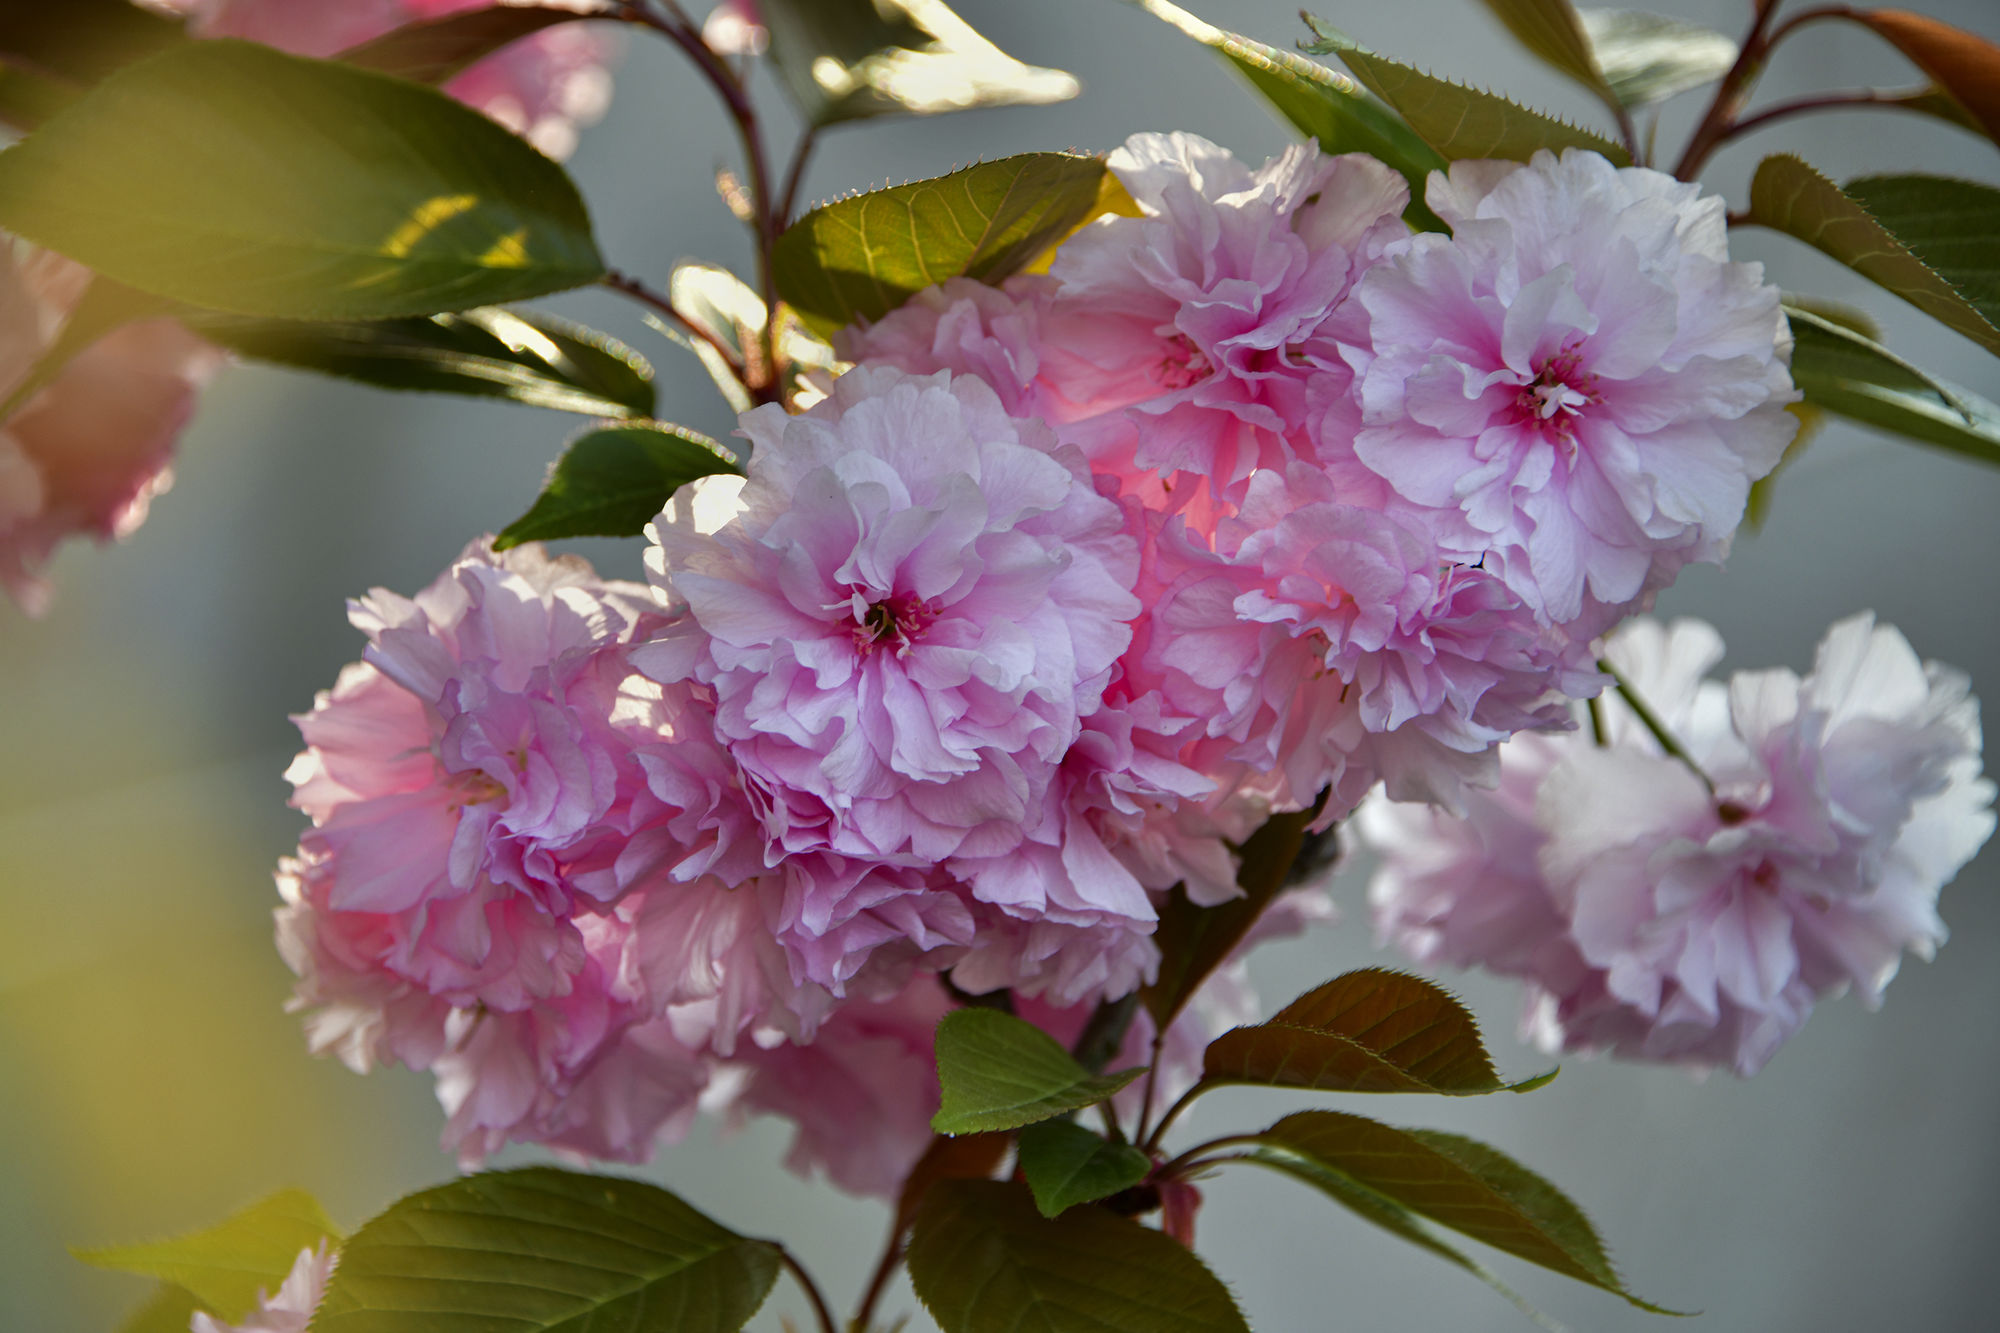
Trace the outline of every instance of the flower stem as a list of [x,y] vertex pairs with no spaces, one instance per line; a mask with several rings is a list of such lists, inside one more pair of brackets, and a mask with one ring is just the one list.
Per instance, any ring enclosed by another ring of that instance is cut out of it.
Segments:
[[1768,55],[1770,39],[1768,34],[1780,0],[1757,0],[1752,25],[1740,47],[1737,59],[1721,81],[1702,120],[1691,137],[1674,173],[1678,180],[1692,181],[1711,154],[1727,134],[1736,116],[1746,101]]
[[777,1245],[776,1249],[782,1263],[792,1274],[807,1294],[822,1333],[840,1333],[830,1310],[817,1285],[802,1264],[783,1245]]
[[864,1293],[848,1326],[848,1333],[868,1333],[872,1322],[874,1311],[904,1254],[902,1230],[898,1220],[893,1220],[884,1248]]
[[[1199,1080],[1180,1097],[1165,1113],[1149,1135],[1145,1134],[1143,1125],[1140,1136],[1145,1150],[1149,1152],[1156,1150],[1168,1130],[1184,1110],[1203,1093],[1217,1085],[1204,1078]],[[1150,1102],[1151,1088],[1149,1083],[1148,1096]],[[1156,1053],[1155,1066],[1158,1062]]]
[[1598,668],[1611,677],[1618,694],[1633,711],[1665,753],[1681,762],[1700,780],[1711,795],[1715,793],[1715,785],[1711,778],[1666,726],[1663,721],[1618,669],[1609,660],[1599,659]]

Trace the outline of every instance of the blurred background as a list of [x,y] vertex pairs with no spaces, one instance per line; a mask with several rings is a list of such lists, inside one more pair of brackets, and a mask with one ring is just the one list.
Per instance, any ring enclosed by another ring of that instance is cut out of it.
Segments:
[[[183,441],[176,485],[126,546],[70,549],[54,565],[58,603],[40,623],[0,606],[0,1329],[106,1331],[145,1293],[142,1282],[83,1268],[64,1249],[191,1230],[287,1184],[309,1188],[350,1228],[400,1194],[451,1175],[427,1078],[395,1070],[363,1079],[308,1055],[284,1003],[290,977],[270,947],[271,865],[299,834],[280,775],[297,743],[289,721],[361,649],[342,600],[375,585],[413,593],[466,543],[522,512],[575,419],[532,410],[378,392],[268,369],[233,368],[217,379]],[[1754,1082],[1583,1060],[1534,1097],[1370,1104],[1385,1119],[1477,1134],[1550,1177],[1593,1213],[1636,1291],[1720,1330],[1989,1329],[1988,1251],[2000,1228],[1999,855],[1989,848],[1944,893],[1953,938],[1935,965],[1909,965],[1876,1015],[1850,999],[1827,1004]],[[1999,472],[1836,424],[1782,480],[1768,526],[1741,537],[1727,571],[1692,570],[1659,608],[1715,621],[1737,666],[1806,665],[1832,620],[1868,607],[2000,701]],[[964,18],[1022,60],[1074,70],[1085,92],[1071,104],[839,127],[825,138],[805,190],[814,199],[1030,149],[1108,150],[1133,131],[1189,129],[1260,161],[1289,134],[1211,53],[1116,0],[956,0]],[[1485,1287],[1278,1178],[1256,1172],[1211,1181],[1199,1245],[1261,1330],[1516,1330],[1531,1325]],[[733,141],[706,88],[663,42],[631,42],[608,119],[585,135],[573,161],[612,264],[663,284],[673,260],[693,256],[748,271],[748,243],[708,185]],[[783,1126],[763,1122],[729,1136],[706,1124],[647,1171],[739,1231],[784,1237],[845,1307],[872,1263],[887,1211],[782,1173]],[[1471,0],[1327,3],[1323,15],[1368,46],[1594,124],[1595,103],[1536,64]],[[1738,203],[1763,151],[1797,150],[1834,178],[1905,169],[2000,180],[2000,154],[1975,138],[1915,116],[1845,112],[1783,126],[1721,153],[1706,180]],[[1843,269],[1783,237],[1750,230],[1732,243],[1788,287],[1864,306],[1903,355],[1988,397],[2000,398],[1994,359]],[[1839,86],[1914,82],[1901,58],[1857,28],[1816,24],[1780,50],[1762,100]],[[628,338],[659,369],[662,415],[722,435],[733,423],[699,367],[606,294],[547,303]],[[1262,954],[1255,975],[1272,1005],[1350,966],[1374,963],[1359,862],[1341,879],[1342,924]],[[1577,1331],[1666,1327],[1611,1297],[1496,1255],[1502,1278]],[[1504,1072],[1521,1077],[1547,1063],[1513,1039],[1519,999],[1511,985],[1451,975],[1485,1024]],[[1286,0],[1207,0],[1192,6],[1213,22],[1282,45],[1304,32]],[[1229,1092],[1204,1099],[1184,1133],[1290,1109],[1286,1096]],[[1659,10],[1738,35],[1750,8],[1743,0],[1665,0]],[[1992,0],[1922,0],[1922,10],[2000,40]],[[637,576],[639,543],[575,543],[611,574]],[[752,1328],[773,1333],[804,1307],[784,1283]],[[1677,143],[1699,110],[1692,95],[1668,105],[1662,143]],[[781,155],[793,130],[775,85],[760,86]],[[905,1284],[888,1309],[916,1309]]]

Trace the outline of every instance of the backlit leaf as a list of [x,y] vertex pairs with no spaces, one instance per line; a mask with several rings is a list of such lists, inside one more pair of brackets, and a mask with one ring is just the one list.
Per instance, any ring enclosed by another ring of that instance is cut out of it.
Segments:
[[661,1188],[633,1180],[537,1167],[476,1175],[406,1197],[360,1229],[344,1248],[312,1327],[315,1333],[582,1333],[599,1330],[627,1333],[736,1333],[756,1312],[775,1282],[779,1261],[776,1246],[732,1233]]
[[1459,1136],[1435,1131],[1403,1130],[1357,1116],[1317,1111],[1290,1115],[1254,1138],[1257,1143],[1297,1154],[1408,1211],[1528,1261],[1620,1295],[1633,1304],[1658,1313],[1671,1313],[1631,1295],[1615,1271],[1595,1230],[1579,1208],[1550,1183],[1493,1148]]
[[[1450,994],[1422,978],[1374,968],[1347,973],[1301,996],[1264,1023],[1236,1028],[1212,1041],[1204,1054],[1204,1077],[1211,1080],[1348,1092],[1476,1095],[1510,1089],[1497,1077],[1472,1015]],[[1546,1077],[1510,1087],[1524,1092],[1547,1081]]]
[[916,1220],[907,1260],[915,1291],[945,1333],[1248,1333],[1248,1327],[1224,1284],[1190,1251],[1164,1234],[1095,1205],[1078,1205],[1053,1220],[1040,1215],[1026,1186],[1012,1182],[952,1181],[934,1186]]
[[332,62],[303,59],[245,41],[188,42],[118,71],[0,157],[0,225],[134,287],[207,308],[257,316],[326,319],[403,317],[514,300],[589,283],[604,273],[583,203],[563,170],[500,126],[435,90]]
[[759,14],[770,34],[771,56],[806,120],[816,125],[894,113],[930,114],[992,106],[1053,103],[1074,97],[1080,89],[1075,77],[1063,71],[1025,65],[996,48],[940,0],[759,0]]
[[203,1308],[185,1288],[162,1282],[142,1306],[135,1310],[118,1328],[118,1333],[188,1333],[193,1315]]
[[1795,156],[1767,157],[1757,169],[1751,188],[1750,221],[1791,234],[1845,264],[1993,352],[2000,355],[2000,233],[1993,221],[2000,206],[2000,189],[1967,181],[1925,176],[1872,177],[1841,188]]
[[1445,168],[1446,160],[1405,124],[1399,116],[1346,75],[1298,55],[1213,26],[1166,0],[1127,0],[1219,53],[1293,126],[1316,141],[1329,154],[1364,152],[1397,169],[1410,184],[1412,203],[1405,219],[1420,229],[1444,230],[1442,222],[1422,203],[1428,172]]
[[1719,80],[1734,65],[1740,51],[1735,41],[1720,32],[1643,11],[1585,8],[1577,11],[1599,72],[1612,95],[1628,109],[1649,105]]
[[941,1107],[931,1123],[936,1132],[952,1135],[1018,1128],[1105,1100],[1134,1080],[1144,1070],[1130,1069],[1106,1075],[1092,1075],[1055,1040],[1033,1024],[993,1009],[973,1006],[948,1013],[939,1024],[936,1039],[936,1057],[942,1093]]
[[700,432],[662,422],[632,422],[587,431],[572,442],[554,465],[539,497],[529,511],[504,529],[494,541],[496,551],[525,542],[587,536],[634,536],[640,534],[681,486],[704,476],[741,473],[740,462],[729,450]]
[[1074,1206],[1103,1199],[1142,1182],[1152,1165],[1145,1153],[1127,1143],[1115,1143],[1072,1121],[1057,1118],[1026,1127],[1019,1134],[1019,1167],[1042,1215],[1053,1218]]
[[151,1276],[185,1289],[205,1308],[235,1323],[255,1307],[259,1291],[276,1291],[291,1270],[299,1254],[325,1240],[338,1241],[338,1233],[312,1195],[290,1188],[243,1210],[214,1227],[176,1239],[149,1244],[72,1251],[77,1258],[96,1267]]
[[1526,162],[1538,150],[1557,152],[1572,147],[1595,151],[1620,166],[1631,165],[1625,148],[1593,132],[1514,103],[1498,95],[1438,78],[1360,47],[1343,34],[1307,16],[1320,40],[1308,49],[1337,54],[1361,83],[1401,114],[1415,132],[1446,158],[1500,158]]
[[984,163],[938,178],[910,183],[834,202],[805,215],[779,238],[773,255],[779,293],[812,327],[827,334],[858,319],[878,319],[924,288],[961,274],[994,283],[1023,267],[1095,209],[1105,168],[1099,158],[1063,153],[1031,153]]

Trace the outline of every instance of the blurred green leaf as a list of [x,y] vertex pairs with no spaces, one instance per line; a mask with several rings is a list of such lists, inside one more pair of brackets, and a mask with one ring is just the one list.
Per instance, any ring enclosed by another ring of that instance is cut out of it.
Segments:
[[[1287,1116],[1250,1141],[1297,1155],[1369,1194],[1535,1264],[1617,1294],[1636,1306],[1656,1313],[1677,1314],[1639,1299],[1623,1285],[1586,1215],[1553,1185],[1498,1151],[1476,1141],[1439,1131],[1403,1130],[1361,1117],[1317,1110]],[[1392,1215],[1378,1208],[1370,1219],[1381,1224]]]
[[615,1329],[622,1333],[735,1333],[756,1313],[775,1282],[780,1258],[775,1245],[735,1234],[656,1186],[628,1179],[538,1167],[476,1175],[406,1197],[360,1229],[344,1248],[312,1327],[315,1333],[499,1333],[569,1333]]
[[878,319],[924,288],[961,274],[994,283],[1025,266],[1096,208],[1105,166],[1099,158],[1063,153],[1031,153],[984,163],[942,177],[889,188],[827,204],[801,218],[778,239],[773,258],[779,295],[815,330],[827,334],[859,319]]
[[990,1008],[974,1007],[952,1011],[941,1020],[936,1033],[936,1060],[942,1093],[941,1107],[931,1122],[935,1132],[952,1135],[1011,1129],[1041,1121],[1109,1098],[1144,1072],[1135,1068],[1104,1075],[1092,1075],[1058,1043],[1035,1025]]
[[1215,968],[1227,958],[1282,889],[1316,812],[1300,811],[1271,816],[1241,847],[1238,883],[1243,895],[1206,908],[1191,902],[1182,886],[1176,885],[1160,909],[1160,920],[1154,935],[1162,958],[1155,981],[1141,990],[1142,1001],[1159,1029],[1164,1030]]
[[1496,158],[1524,161],[1543,148],[1558,153],[1571,146],[1597,152],[1619,166],[1631,165],[1625,148],[1591,131],[1519,105],[1497,95],[1441,79],[1362,48],[1345,35],[1307,15],[1319,40],[1307,48],[1314,53],[1336,53],[1362,84],[1400,113],[1416,132],[1447,159]]
[[1795,342],[1791,368],[1792,377],[1809,405],[1992,465],[2000,465],[2000,406],[1918,368],[1862,334],[1795,305],[1785,308]]
[[1028,1188],[1015,1182],[947,1181],[933,1187],[917,1217],[907,1256],[914,1290],[946,1333],[1250,1333],[1225,1285],[1189,1250],[1160,1232],[1094,1205],[1078,1205],[1052,1220],[1039,1214]]
[[1405,216],[1412,226],[1426,230],[1444,230],[1443,224],[1422,202],[1428,173],[1448,164],[1394,112],[1345,75],[1299,55],[1217,28],[1165,0],[1126,0],[1211,48],[1239,71],[1279,114],[1330,154],[1364,152],[1395,168],[1409,182],[1412,202]]
[[1979,135],[1983,138],[1990,138],[1985,128],[1964,104],[1941,87],[1934,84],[1895,99],[1898,106],[1945,122]]
[[288,1189],[237,1213],[216,1226],[190,1235],[153,1244],[72,1250],[77,1258],[96,1267],[155,1277],[185,1289],[204,1307],[234,1324],[256,1306],[259,1291],[275,1291],[289,1273],[301,1251],[315,1247],[323,1240],[338,1241],[338,1233],[316,1200],[302,1190]]
[[1718,80],[1734,65],[1740,51],[1735,41],[1720,32],[1643,11],[1586,8],[1577,10],[1595,65],[1612,97],[1627,108],[1643,107]]
[[561,168],[491,121],[437,91],[336,63],[298,58],[244,41],[192,41],[117,72],[0,157],[0,225],[142,290],[237,314],[316,319],[394,318],[515,300],[589,283],[604,273],[581,198]]
[[503,530],[493,542],[498,551],[526,542],[585,536],[633,536],[640,534],[681,486],[704,476],[741,473],[740,460],[717,441],[690,429],[661,422],[632,422],[587,431],[572,441],[552,467],[542,491],[530,510]]
[[1006,1158],[1013,1143],[1013,1137],[1004,1131],[953,1136],[936,1135],[905,1179],[897,1201],[894,1229],[898,1237],[907,1231],[930,1189],[942,1181],[958,1179],[990,1179]]
[[342,62],[421,83],[442,83],[496,51],[554,25],[588,19],[594,16],[570,7],[510,3],[451,14],[441,18],[402,26],[344,51],[336,57]]
[[402,320],[323,322],[258,320],[197,312],[183,317],[197,333],[247,358],[352,379],[380,388],[503,398],[534,406],[598,417],[651,417],[656,401],[652,368],[639,354],[611,336],[544,313],[490,307]]
[[1598,94],[1608,96],[1609,90],[1594,59],[1591,44],[1576,10],[1565,0],[1481,0],[1524,47],[1553,68],[1573,78]]
[[1141,1183],[1152,1167],[1146,1154],[1126,1143],[1115,1143],[1070,1120],[1054,1119],[1027,1126],[1019,1134],[1019,1167],[1042,1215],[1053,1219],[1073,1206],[1097,1201]]
[[[1744,526],[1754,532],[1760,531],[1768,519],[1775,501],[1776,486],[1782,474],[1802,455],[1824,427],[1828,413],[1816,404],[1800,401],[1788,405],[1788,409],[1800,424],[1773,471],[1752,484],[1746,504]],[[1861,335],[1865,339],[1880,341],[1881,332],[1875,321],[1862,310],[1837,303],[1792,294],[1785,297],[1787,309],[1795,307]]]
[[819,125],[887,114],[931,114],[993,106],[1052,103],[1075,97],[1080,88],[1074,76],[1059,70],[1028,66],[1007,55],[974,30],[940,0],[759,0],[759,13],[770,35],[771,56],[808,124]]
[[1859,179],[1843,189],[1795,156],[1778,154],[1761,162],[1753,179],[1748,221],[1789,233],[1843,263],[1996,354],[2000,352],[2000,189],[1967,181],[1927,176],[1890,176]]
[[124,0],[62,0],[58,3],[16,2],[0,5],[0,60],[23,63],[82,89],[120,68],[187,40],[181,21]]
[[1452,995],[1424,979],[1385,969],[1371,968],[1347,973],[1301,996],[1264,1023],[1236,1028],[1211,1041],[1204,1054],[1204,1079],[1341,1092],[1476,1095],[1506,1090],[1527,1091],[1545,1084],[1552,1075],[1509,1086],[1498,1078],[1472,1015]]
[[189,1333],[192,1316],[204,1309],[186,1289],[170,1283],[161,1283],[143,1305],[118,1326],[118,1333]]

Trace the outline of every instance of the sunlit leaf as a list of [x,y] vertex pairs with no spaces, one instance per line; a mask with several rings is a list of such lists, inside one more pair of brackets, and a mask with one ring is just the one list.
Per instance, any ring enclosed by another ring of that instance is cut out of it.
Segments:
[[1155,981],[1141,990],[1142,1000],[1158,1026],[1164,1030],[1215,968],[1222,964],[1286,884],[1288,874],[1301,847],[1314,812],[1304,811],[1273,815],[1241,846],[1238,880],[1243,895],[1209,907],[1198,906],[1177,884],[1162,907],[1154,937],[1162,958]]
[[487,307],[455,313],[388,321],[309,322],[189,315],[185,322],[205,337],[247,358],[359,381],[380,388],[503,398],[534,406],[598,417],[650,417],[656,408],[652,367],[632,349],[606,334],[546,314]]
[[1364,152],[1397,169],[1410,184],[1412,202],[1405,218],[1420,229],[1443,230],[1443,223],[1422,203],[1428,172],[1444,168],[1448,163],[1397,115],[1348,76],[1299,55],[1215,27],[1166,0],[1126,0],[1211,48],[1242,74],[1276,111],[1329,154]]
[[932,1120],[933,1130],[950,1135],[1018,1128],[1108,1099],[1144,1072],[1133,1068],[1106,1075],[1092,1075],[1055,1040],[1033,1024],[993,1009],[973,1006],[946,1014],[936,1034],[936,1058],[942,1094],[941,1107]]
[[681,486],[704,476],[741,473],[740,460],[717,441],[687,428],[660,422],[633,422],[586,431],[572,442],[552,467],[541,493],[530,510],[495,537],[495,549],[503,550],[524,542],[588,536],[634,536],[640,534]]
[[[763,300],[747,283],[725,268],[697,262],[683,262],[675,267],[670,284],[670,302],[679,315],[708,336],[687,341],[733,406],[741,398],[740,413],[751,405],[735,368],[761,365],[765,343],[766,312]],[[781,304],[781,321],[776,348],[786,400],[793,401],[806,386],[800,376],[813,372],[832,374],[837,364],[832,346],[803,327],[789,309]]]
[[592,282],[604,272],[581,198],[561,168],[488,119],[432,89],[331,62],[306,60],[245,41],[190,42],[118,71],[0,158],[0,225],[134,287],[209,308],[250,315],[322,319],[403,317],[515,300]]
[[422,83],[441,83],[504,47],[554,25],[592,17],[576,9],[558,6],[509,3],[451,14],[439,19],[405,25],[341,52],[337,58],[343,62]]
[[1070,1120],[1055,1119],[1028,1126],[1019,1134],[1019,1167],[1042,1215],[1052,1218],[1077,1205],[1098,1201],[1142,1182],[1152,1165],[1145,1153],[1127,1143],[1115,1143]]
[[1040,1215],[1026,1186],[1011,1182],[953,1181],[934,1186],[918,1215],[907,1257],[914,1290],[945,1333],[1248,1333],[1248,1327],[1224,1284],[1187,1249],[1158,1231],[1094,1205],[1073,1207],[1054,1220]]
[[1474,1095],[1506,1090],[1525,1091],[1547,1082],[1547,1076],[1511,1086],[1498,1079],[1471,1013],[1446,991],[1420,978],[1384,969],[1371,968],[1347,973],[1301,996],[1264,1023],[1235,1028],[1212,1041],[1204,1054],[1205,1079],[1344,1092]]
[[924,288],[961,274],[993,283],[1021,268],[1076,225],[1096,204],[1105,168],[1101,158],[1062,153],[1031,153],[981,164],[938,178],[884,189],[825,205],[802,218],[779,238],[773,255],[779,293],[812,327],[827,334],[858,319],[878,319]]
[[209,1229],[172,1240],[148,1244],[72,1251],[78,1259],[97,1267],[155,1277],[185,1289],[206,1308],[235,1323],[255,1307],[259,1291],[276,1291],[302,1252],[339,1235],[313,1196],[292,1188],[257,1203]]
[[1842,15],[1869,27],[1896,46],[1969,112],[1988,138],[2000,143],[2000,47],[1974,34],[1926,16],[1899,10],[1846,10]]
[[1795,342],[1791,370],[1794,382],[1812,406],[1992,465],[2000,465],[2000,406],[1949,382],[1924,372],[1864,335],[1806,310],[1789,305],[1786,310]]
[[360,1229],[344,1248],[312,1327],[315,1333],[579,1333],[615,1329],[620,1333],[736,1333],[757,1310],[775,1282],[779,1261],[776,1246],[733,1233],[658,1187],[633,1180],[539,1167],[472,1176],[404,1198]]
[[1734,40],[1719,32],[1653,13],[1613,9],[1586,8],[1577,10],[1595,63],[1607,88],[1619,102],[1630,109],[1649,105],[1719,80],[1734,64],[1740,51]]
[[1839,187],[1795,156],[1767,157],[1758,168],[1751,186],[1749,221],[1791,234],[1845,264],[1993,352],[2000,355],[2000,233],[1993,222],[2000,209],[2000,189],[1972,182],[1927,176],[1872,177]]
[[1526,161],[1538,150],[1560,151],[1572,147],[1595,151],[1620,166],[1631,165],[1625,148],[1595,133],[1485,91],[1441,79],[1362,48],[1340,32],[1307,15],[1319,39],[1309,49],[1316,53],[1336,53],[1362,84],[1401,114],[1415,132],[1446,158],[1497,158]]
[[1297,1154],[1408,1211],[1531,1262],[1622,1296],[1634,1305],[1659,1313],[1675,1313],[1636,1298],[1623,1284],[1587,1216],[1552,1184],[1493,1148],[1457,1135],[1433,1131],[1399,1129],[1361,1117],[1316,1110],[1290,1115],[1252,1139],[1258,1144]]
[[759,0],[759,13],[770,35],[771,55],[807,121],[816,125],[894,113],[930,114],[992,106],[1053,103],[1074,97],[1080,89],[1075,77],[1063,71],[1029,66],[1011,58],[974,30],[940,0]]

